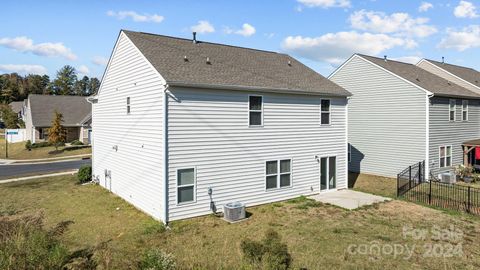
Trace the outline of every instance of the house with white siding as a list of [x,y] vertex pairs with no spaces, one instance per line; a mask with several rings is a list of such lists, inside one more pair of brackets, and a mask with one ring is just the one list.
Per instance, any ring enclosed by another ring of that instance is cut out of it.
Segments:
[[440,172],[452,171],[455,165],[472,163],[473,153],[467,141],[480,139],[480,93],[448,79],[439,76],[418,66],[401,62],[359,54],[355,54],[328,77],[354,95],[349,102],[348,135],[350,156],[349,171],[393,177],[409,166],[425,160],[425,170],[435,176]]
[[101,185],[155,218],[164,222],[208,214],[221,210],[225,203],[239,201],[251,206],[284,200],[302,195],[307,195],[347,188],[347,99],[350,93],[312,70],[290,56],[279,53],[198,41],[196,38],[186,39],[122,30],[118,37],[97,95],[89,99],[93,103],[92,126],[95,131],[93,141],[93,175]]

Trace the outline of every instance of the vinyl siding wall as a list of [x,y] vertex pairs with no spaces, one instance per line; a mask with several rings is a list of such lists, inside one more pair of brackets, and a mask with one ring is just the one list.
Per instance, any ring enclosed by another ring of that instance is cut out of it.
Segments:
[[[174,220],[211,213],[208,191],[209,186],[213,189],[212,197],[218,210],[222,210],[225,203],[235,201],[242,202],[249,206],[272,202],[319,192],[319,164],[314,156],[337,156],[337,188],[347,188],[346,173],[346,98],[332,98],[331,126],[319,126],[320,97],[301,95],[262,93],[264,104],[263,115],[264,127],[248,127],[248,94],[260,94],[241,91],[206,90],[170,88],[174,98],[170,97],[168,102],[169,124],[169,217]],[[265,191],[265,161],[292,158],[292,187]],[[196,167],[196,202],[184,205],[177,205],[177,169],[187,168]]]
[[426,128],[427,124],[426,113],[426,93],[422,90],[389,73],[358,56],[353,56],[350,62],[346,64],[329,78],[353,94],[348,106],[348,135],[352,151],[352,160],[349,164],[349,171],[358,172],[390,177],[394,177],[405,168],[426,158]]
[[[100,88],[97,103],[93,105],[93,174],[99,177],[100,184],[155,218],[161,220],[163,211],[162,170],[162,98],[163,84],[159,75],[144,58],[125,35],[121,34]],[[131,113],[127,115],[126,101],[129,96],[131,100]],[[111,178],[105,176],[104,170],[111,170]],[[114,146],[118,146],[118,151],[114,150]]]
[[[462,99],[456,99],[456,122],[449,122],[449,98],[439,97],[433,97],[430,101],[430,149],[429,153],[430,159],[430,168],[435,177],[438,172],[453,170],[453,166],[463,164],[463,156],[462,143],[466,141],[480,138],[480,100],[469,100],[469,113],[467,122],[462,122]],[[452,168],[439,168],[439,147],[452,145]]]
[[426,61],[421,61],[417,66],[430,72],[434,74],[452,82],[465,88],[480,94],[480,89],[465,81],[464,80],[452,75],[452,74],[442,69],[437,66]]

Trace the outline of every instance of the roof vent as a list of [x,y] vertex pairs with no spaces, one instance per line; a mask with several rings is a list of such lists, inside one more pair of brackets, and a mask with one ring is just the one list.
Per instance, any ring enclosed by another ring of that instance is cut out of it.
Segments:
[[445,57],[442,56],[442,64],[445,64]]
[[184,57],[184,61],[187,62],[189,61],[186,55]]
[[209,57],[207,57],[206,62],[206,64],[211,65],[211,61],[210,61]]
[[198,33],[194,32],[192,33],[193,35],[193,37],[192,41],[195,45],[197,43],[196,34]]
[[288,65],[291,66],[292,66],[291,60],[288,60]]
[[387,55],[384,55],[384,61],[387,62]]

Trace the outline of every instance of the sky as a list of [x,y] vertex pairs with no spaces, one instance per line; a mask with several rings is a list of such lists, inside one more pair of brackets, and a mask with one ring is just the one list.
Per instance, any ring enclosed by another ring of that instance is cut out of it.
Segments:
[[198,40],[273,51],[289,54],[326,77],[354,53],[360,53],[413,63],[425,58],[441,61],[442,56],[449,63],[471,67],[480,70],[480,0],[461,1],[457,0],[422,1],[412,0],[395,1],[391,0],[234,0],[160,1],[134,0],[56,1],[27,0],[11,1],[3,3],[0,21],[0,73],[17,72],[21,74],[46,74],[53,77],[58,69],[67,64],[75,67],[80,76],[98,77],[102,76],[119,32],[124,29],[188,38],[192,38],[192,31],[196,31]]

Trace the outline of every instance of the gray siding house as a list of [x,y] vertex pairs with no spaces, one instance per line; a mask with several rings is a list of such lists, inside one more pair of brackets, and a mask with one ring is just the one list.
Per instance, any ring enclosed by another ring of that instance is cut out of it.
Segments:
[[333,73],[329,78],[353,94],[349,102],[348,135],[350,155],[349,171],[358,172],[390,177],[394,177],[404,169],[411,165],[425,160],[426,170],[435,175],[442,171],[451,170],[455,166],[464,162],[463,146],[466,141],[480,139],[480,94],[414,65],[365,55],[355,54]]
[[307,195],[347,188],[347,98],[350,93],[323,77],[288,55],[272,52],[158,35],[121,30],[103,78],[98,94],[90,99],[93,104],[92,124],[95,131],[93,142],[93,174],[101,185],[155,218],[164,222],[208,214],[216,210],[221,212],[225,203],[239,201],[251,206]]

